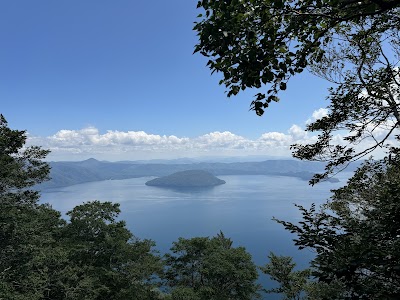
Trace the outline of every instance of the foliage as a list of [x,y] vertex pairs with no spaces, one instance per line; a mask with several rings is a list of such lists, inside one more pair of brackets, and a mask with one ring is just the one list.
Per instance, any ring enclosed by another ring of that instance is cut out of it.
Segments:
[[154,242],[147,240],[142,241],[134,237],[125,226],[125,222],[116,220],[120,211],[119,204],[114,204],[107,202],[94,201],[77,206],[71,211],[67,213],[70,217],[70,221],[63,231],[63,238],[68,247],[68,271],[72,272],[74,276],[69,276],[64,279],[68,284],[67,294],[69,295],[67,299],[81,299],[88,295],[87,283],[91,284],[89,291],[93,294],[91,299],[155,299],[151,289],[154,285],[153,274],[161,273],[162,267],[159,257],[155,256],[152,249]]
[[177,286],[172,292],[171,295],[171,299],[176,300],[201,300],[200,296],[197,295],[193,288],[181,286]]
[[184,299],[213,299],[217,300],[232,299],[236,299],[240,300],[251,299],[256,296],[258,287],[255,282],[258,276],[256,267],[251,260],[251,256],[247,253],[243,247],[232,247],[232,241],[224,236],[222,232],[213,238],[203,237],[198,237],[190,239],[180,238],[177,242],[173,242],[172,254],[166,254],[166,262],[167,268],[165,277],[168,285],[173,289],[172,293],[173,299],[182,299],[185,297],[190,297]]
[[10,129],[4,117],[0,114],[0,246],[0,298],[7,299],[40,299],[47,295],[49,279],[53,276],[59,257],[56,235],[63,222],[60,218],[60,214],[46,205],[38,204],[39,193],[28,188],[48,178],[49,166],[42,160],[49,152],[38,147],[31,147],[23,149],[26,138],[25,131],[14,130]]
[[160,293],[154,289],[153,277],[163,269],[160,259],[152,250],[154,243],[149,240],[139,240],[130,233],[123,221],[117,221],[120,210],[118,204],[94,202],[84,204],[76,207],[69,213],[70,223],[60,218],[60,214],[47,205],[38,203],[40,193],[30,188],[48,178],[49,166],[43,160],[49,152],[38,147],[23,148],[27,137],[25,131],[11,130],[2,115],[0,121],[0,293],[0,299],[26,300],[45,299],[88,299],[158,299]]
[[4,116],[0,114],[0,180],[0,196],[2,197],[18,199],[18,204],[35,204],[38,198],[38,193],[25,189],[31,187],[35,184],[40,183],[48,179],[49,169],[48,164],[42,161],[49,152],[36,146],[30,147],[23,150],[26,139],[26,132],[17,130],[10,129]]
[[[296,243],[300,248],[308,247],[317,251],[312,266],[313,275],[318,280],[304,285],[308,299],[400,299],[399,282],[399,239],[400,235],[399,210],[400,164],[399,160],[400,90],[400,2],[396,0],[339,1],[335,0],[198,0],[198,7],[205,9],[205,15],[201,14],[194,28],[198,33],[199,42],[194,50],[209,58],[208,65],[213,72],[223,72],[223,79],[219,82],[227,87],[229,97],[247,88],[260,88],[266,83],[270,88],[265,92],[256,94],[251,107],[259,116],[277,98],[278,92],[286,90],[290,78],[302,72],[307,68],[310,72],[331,82],[333,87],[329,89],[327,115],[308,125],[307,131],[319,132],[317,142],[307,145],[293,145],[294,156],[300,159],[328,162],[324,173],[314,176],[312,184],[345,167],[350,162],[365,156],[380,147],[387,156],[384,161],[376,162],[369,161],[357,171],[344,188],[335,191],[330,201],[318,211],[314,205],[309,209],[299,206],[304,218],[298,225],[283,221],[278,221],[298,236]],[[283,258],[271,257],[271,261],[266,271],[281,284],[280,289],[288,297],[295,297],[302,288],[294,288],[292,264]],[[335,142],[333,134],[339,131],[344,137],[344,142]]]
[[[302,159],[328,161],[325,173],[314,178],[313,184],[351,161],[368,154],[378,147],[384,147],[387,139],[393,135],[400,122],[399,109],[400,76],[399,72],[400,46],[399,40],[400,18],[400,2],[396,0],[365,0],[361,1],[315,0],[201,0],[196,7],[204,9],[205,15],[201,14],[194,28],[198,33],[199,41],[194,50],[209,58],[208,65],[213,72],[221,72],[224,78],[219,82],[227,87],[229,97],[247,88],[260,88],[265,84],[269,85],[268,91],[257,93],[250,107],[260,116],[272,101],[278,101],[277,92],[286,90],[290,78],[302,72],[307,68],[313,73],[330,81],[335,87],[329,90],[328,115],[309,125],[307,130],[321,132],[316,143],[308,145],[294,145],[294,156]],[[339,130],[348,131],[345,145],[335,144],[332,140],[332,133]],[[372,144],[366,149],[360,150],[353,147],[368,138]]]
[[261,271],[266,274],[270,275],[271,279],[278,282],[280,286],[277,288],[266,290],[267,293],[282,293],[284,296],[283,300],[298,300],[302,299],[302,293],[304,293],[310,274],[310,270],[293,271],[296,264],[292,262],[292,258],[283,256],[277,256],[272,252],[268,257],[270,261],[268,264],[263,267],[261,267]]
[[277,221],[299,236],[295,241],[299,248],[309,247],[316,251],[316,258],[312,261],[313,275],[321,282],[326,283],[339,282],[343,284],[341,299],[398,299],[400,295],[400,203],[400,160],[396,158],[377,162],[369,161],[358,170],[345,187],[335,191],[330,201],[318,212],[314,205],[308,210],[302,207],[303,221],[296,225],[289,222]]
[[340,280],[335,280],[328,282],[316,281],[311,275],[311,269],[298,270],[294,270],[296,265],[291,257],[283,256],[277,256],[271,252],[268,257],[270,261],[265,266],[260,268],[263,273],[270,275],[270,278],[278,283],[279,287],[267,290],[264,292],[271,293],[278,293],[282,294],[284,300],[317,300],[328,299],[332,300],[337,299],[343,299],[342,295],[345,288],[344,284]]

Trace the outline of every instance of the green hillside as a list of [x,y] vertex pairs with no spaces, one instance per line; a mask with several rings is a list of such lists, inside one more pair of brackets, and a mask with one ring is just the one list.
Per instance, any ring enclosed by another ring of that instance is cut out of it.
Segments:
[[146,185],[150,186],[173,187],[209,187],[224,184],[227,182],[216,177],[210,173],[202,170],[188,170],[174,173],[170,175],[154,179],[146,182]]

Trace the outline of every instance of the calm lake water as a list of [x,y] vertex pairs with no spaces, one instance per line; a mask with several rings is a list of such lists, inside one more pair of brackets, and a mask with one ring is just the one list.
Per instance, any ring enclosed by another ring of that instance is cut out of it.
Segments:
[[[305,181],[290,177],[272,176],[218,176],[227,183],[210,189],[184,190],[177,190],[146,186],[145,182],[155,177],[147,177],[122,180],[113,180],[81,184],[47,191],[42,193],[41,202],[47,202],[64,214],[75,206],[87,201],[96,200],[117,202],[121,203],[121,219],[125,220],[129,229],[139,238],[149,238],[155,241],[160,252],[164,253],[168,251],[172,243],[180,237],[215,236],[221,229],[226,236],[231,238],[236,246],[244,246],[252,254],[254,262],[258,265],[267,264],[267,256],[271,251],[276,254],[293,256],[299,267],[305,267],[314,254],[309,250],[297,250],[292,241],[293,235],[285,231],[282,226],[271,220],[274,217],[284,220],[296,222],[301,216],[294,203],[308,207],[313,203],[320,204],[330,197],[330,189],[335,189],[344,185],[351,173],[343,172],[338,176],[340,183],[330,183],[324,182],[312,187]],[[277,299],[269,296],[268,299]],[[260,278],[264,282],[266,278]]]

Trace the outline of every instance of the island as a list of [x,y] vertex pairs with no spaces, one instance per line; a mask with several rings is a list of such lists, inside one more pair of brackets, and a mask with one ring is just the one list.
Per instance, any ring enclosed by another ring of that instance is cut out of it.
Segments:
[[183,171],[177,172],[167,176],[156,178],[152,180],[146,182],[145,184],[149,186],[169,187],[178,188],[186,188],[207,187],[211,187],[227,183],[225,181],[218,178],[212,174],[206,171],[202,170],[187,170]]

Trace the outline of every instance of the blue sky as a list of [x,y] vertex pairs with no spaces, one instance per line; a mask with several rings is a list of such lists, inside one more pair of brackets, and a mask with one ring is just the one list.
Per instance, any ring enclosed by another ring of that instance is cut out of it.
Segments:
[[52,150],[52,159],[73,160],[91,157],[110,160],[164,158],[217,155],[289,155],[288,145],[293,142],[314,139],[311,135],[300,132],[307,120],[324,112],[318,109],[326,106],[327,83],[313,75],[303,74],[289,83],[287,92],[281,95],[281,102],[270,107],[262,118],[247,110],[255,90],[227,99],[223,87],[218,85],[219,75],[211,76],[204,57],[199,54],[192,55],[197,39],[192,27],[198,13],[195,0],[153,1],[117,1],[91,0],[49,1],[14,0],[0,2],[0,113],[4,114],[11,127],[28,130],[31,143],[39,144]]

